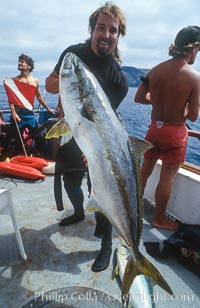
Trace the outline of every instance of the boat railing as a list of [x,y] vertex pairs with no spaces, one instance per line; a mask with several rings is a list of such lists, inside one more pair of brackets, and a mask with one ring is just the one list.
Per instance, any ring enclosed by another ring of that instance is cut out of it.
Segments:
[[[11,110],[9,109],[3,109],[5,110],[0,110],[1,113],[10,114],[11,112]],[[39,111],[39,109],[34,109],[34,113],[38,113]]]
[[[200,175],[200,166],[189,162],[187,161],[185,161],[182,165],[181,167],[184,169],[185,169],[192,172]],[[193,130],[189,129],[188,131],[188,135],[189,137],[198,138],[200,141],[200,131]]]
[[[195,174],[200,174],[200,166],[197,165],[189,162],[185,161],[182,165],[181,167],[192,172],[197,173]],[[200,141],[200,131],[199,131],[188,129],[188,135],[189,137],[198,138]],[[9,114],[11,112],[10,109],[5,109],[7,110],[0,110],[0,112],[7,114]],[[40,110],[36,109],[35,108],[34,113],[39,113],[39,111]]]
[[189,129],[188,131],[188,135],[191,137],[195,137],[199,139],[200,141],[200,131],[193,130]]

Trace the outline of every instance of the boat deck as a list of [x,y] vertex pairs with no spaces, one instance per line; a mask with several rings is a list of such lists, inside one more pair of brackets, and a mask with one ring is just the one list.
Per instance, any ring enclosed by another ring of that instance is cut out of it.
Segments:
[[[32,182],[2,177],[0,179],[0,188],[11,189],[18,225],[20,229],[25,250],[28,257],[26,261],[22,260],[9,216],[0,215],[0,273],[0,307],[10,308],[29,307],[42,307],[37,303],[38,296],[52,290],[59,290],[67,288],[86,287],[97,289],[107,294],[112,305],[114,298],[120,299],[121,294],[120,287],[116,280],[111,279],[113,267],[112,261],[108,269],[100,273],[91,272],[91,267],[100,247],[100,241],[93,236],[95,223],[94,214],[87,214],[85,221],[66,227],[59,227],[58,223],[63,213],[56,210],[53,191],[53,176],[48,176],[44,181]],[[145,205],[144,221],[142,238],[140,249],[160,271],[174,291],[174,299],[158,286],[154,287],[155,308],[176,308],[181,307],[200,308],[200,300],[199,277],[184,267],[172,256],[166,259],[153,258],[146,253],[143,242],[158,242],[162,245],[163,240],[169,237],[173,232],[152,228],[150,223],[153,211],[151,207]],[[60,304],[59,298],[55,298],[57,293],[52,294],[52,302],[44,307],[84,307],[81,303],[82,297],[77,302],[77,297],[73,299],[74,304]],[[68,215],[72,208],[63,189],[63,197],[66,210],[64,214]],[[114,229],[113,236],[113,254],[120,240],[119,236]],[[83,184],[86,200],[87,198],[86,179]],[[106,307],[98,304],[93,302],[92,307]]]

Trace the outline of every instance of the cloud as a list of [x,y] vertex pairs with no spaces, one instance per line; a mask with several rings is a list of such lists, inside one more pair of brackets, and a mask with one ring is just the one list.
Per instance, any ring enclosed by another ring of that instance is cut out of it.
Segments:
[[[48,2],[40,0],[36,0],[29,2],[22,0],[6,0],[1,3],[0,20],[0,35],[1,39],[0,58],[0,79],[2,80],[4,76],[15,76],[18,74],[17,67],[18,56],[22,53],[30,55],[35,61],[35,67],[34,74],[39,80],[42,85],[46,77],[53,69],[62,51],[67,47],[73,44],[85,41],[89,37],[88,28],[88,20],[91,13],[106,1],[88,0],[84,2],[80,0],[48,0]],[[119,46],[124,65],[128,65],[143,68],[150,68],[160,62],[168,58],[168,47],[172,43],[177,32],[182,28],[189,25],[199,25],[199,17],[197,13],[199,10],[199,3],[195,0],[191,1],[185,0],[170,0],[166,1],[154,0],[128,0],[120,1],[112,1],[119,5],[125,14],[127,22],[127,34],[125,38],[120,39]],[[198,56],[194,66],[200,71],[200,62]]]

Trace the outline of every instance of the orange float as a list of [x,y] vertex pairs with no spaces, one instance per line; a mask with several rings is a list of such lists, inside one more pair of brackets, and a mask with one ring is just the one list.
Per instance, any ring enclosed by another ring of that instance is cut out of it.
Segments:
[[12,157],[10,160],[11,163],[21,165],[30,167],[38,169],[41,169],[47,166],[48,166],[48,162],[44,159],[39,157],[35,157],[22,155],[19,155]]
[[0,162],[0,173],[11,175],[22,178],[33,180],[37,180],[46,178],[47,177],[38,170],[34,168],[26,166],[15,164],[17,163],[7,162]]

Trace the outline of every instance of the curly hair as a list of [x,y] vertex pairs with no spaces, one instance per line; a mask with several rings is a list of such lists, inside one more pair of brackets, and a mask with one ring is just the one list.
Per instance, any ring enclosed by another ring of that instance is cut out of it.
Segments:
[[189,54],[190,54],[194,47],[199,47],[200,41],[200,27],[196,26],[189,26],[182,28],[177,34],[175,38],[174,44],[171,44],[169,48],[169,55],[175,57],[183,57],[188,55]]
[[28,56],[22,53],[19,57],[19,61],[22,60],[26,61],[26,62],[31,68],[30,69],[30,73],[34,68],[34,62],[31,57]]
[[[119,36],[121,35],[122,37],[126,35],[126,22],[125,17],[123,13],[119,7],[113,4],[111,3],[113,2],[106,2],[104,5],[99,8],[93,13],[91,15],[89,19],[89,26],[88,28],[91,35],[94,31],[98,18],[100,14],[105,13],[113,17],[118,19],[119,23]],[[115,59],[119,62],[121,62],[119,52],[117,45],[115,49],[113,55]]]
[[196,43],[191,43],[186,46],[184,46],[181,48],[178,47],[174,44],[172,44],[169,46],[169,50],[168,54],[173,57],[184,57],[188,55],[192,51],[193,47],[197,44],[199,44],[199,42],[194,42]]

